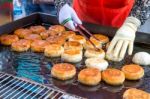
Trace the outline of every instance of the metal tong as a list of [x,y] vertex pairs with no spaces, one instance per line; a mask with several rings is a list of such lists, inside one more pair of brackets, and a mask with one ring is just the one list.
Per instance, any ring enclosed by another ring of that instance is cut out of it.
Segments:
[[[95,44],[86,36],[88,35],[85,35],[87,34],[92,37],[97,40],[100,41],[99,39],[98,39],[92,34],[84,27],[82,25],[78,25],[77,27],[77,31],[86,38],[86,40],[90,42],[94,48],[94,49],[99,50],[101,50],[99,48],[95,46]],[[82,32],[83,30],[86,34],[83,33],[84,32]]]

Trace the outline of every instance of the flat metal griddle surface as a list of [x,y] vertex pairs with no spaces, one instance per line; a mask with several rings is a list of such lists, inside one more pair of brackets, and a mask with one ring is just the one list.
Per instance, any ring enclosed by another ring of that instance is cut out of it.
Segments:
[[[70,80],[66,81],[62,81],[55,79],[51,77],[50,72],[52,65],[57,63],[64,62],[59,58],[48,58],[43,55],[43,53],[34,53],[31,51],[30,50],[26,52],[21,53],[13,52],[10,47],[5,47],[7,46],[0,45],[0,66],[2,67],[2,71],[16,75],[20,77],[25,77],[33,80],[40,83],[45,84],[48,86],[56,87],[61,89],[67,92],[90,99],[122,99],[123,92],[127,89],[133,87],[137,88],[150,92],[150,66],[143,66],[144,70],[145,70],[145,74],[144,78],[138,81],[128,81],[126,80],[122,86],[112,86],[108,85],[103,82],[102,82],[98,85],[94,87],[91,87],[80,84],[77,80],[77,76]],[[124,60],[120,62],[113,62],[109,61],[109,67],[118,68],[120,69],[123,65],[132,63],[132,56],[126,56],[125,60]],[[134,48],[134,53],[142,51],[145,51],[150,53],[150,46],[144,46],[138,43],[137,43]],[[83,58],[83,59],[80,63],[74,64],[76,66],[78,73],[81,69],[85,68],[84,63],[85,58]],[[15,27],[14,30],[16,29]]]
[[[44,57],[43,53],[34,53],[30,51],[21,53],[13,52],[12,52],[10,47],[2,46],[1,44],[0,50],[1,48],[0,55],[0,62],[2,63],[2,67],[4,72],[12,73],[20,77],[25,77],[31,79],[40,83],[46,84],[46,85],[59,88],[69,93],[75,94],[89,99],[110,99],[111,96],[111,99],[121,99],[124,91],[129,88],[132,87],[138,88],[144,90],[148,92],[150,92],[150,66],[143,66],[145,70],[145,74],[144,78],[138,81],[125,81],[123,85],[121,86],[112,86],[108,85],[103,82],[102,82],[98,85],[94,87],[91,87],[80,84],[77,80],[77,76],[72,79],[67,81],[62,81],[52,78],[50,74],[50,70],[52,66],[52,64],[63,62],[60,58],[48,58]],[[131,61],[132,57],[131,56],[127,56],[124,61],[118,63],[116,62],[109,62],[109,67],[117,68],[121,68],[123,65],[132,63]],[[82,62],[73,65],[76,65],[78,72],[82,69],[85,68],[84,63],[84,61],[85,57]],[[145,51],[150,52],[150,49],[145,48],[135,47],[134,52]]]

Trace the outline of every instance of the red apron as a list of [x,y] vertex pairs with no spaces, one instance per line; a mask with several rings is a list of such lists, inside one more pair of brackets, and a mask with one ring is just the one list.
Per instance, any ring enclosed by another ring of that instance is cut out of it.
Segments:
[[106,26],[119,27],[120,27],[128,16],[133,6],[134,2],[134,0],[74,0],[74,1],[73,5],[76,12],[80,19],[83,21],[89,22],[102,25]]

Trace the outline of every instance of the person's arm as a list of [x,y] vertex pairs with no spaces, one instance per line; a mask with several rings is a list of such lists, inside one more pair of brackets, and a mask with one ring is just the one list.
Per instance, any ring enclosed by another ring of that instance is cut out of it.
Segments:
[[108,59],[110,59],[116,61],[113,59],[117,59],[117,61],[119,61],[123,59],[128,48],[128,54],[131,55],[132,55],[134,45],[134,41],[136,36],[136,32],[139,26],[140,28],[141,24],[145,24],[144,23],[148,18],[148,14],[147,16],[148,10],[148,3],[150,0],[136,0],[134,5],[129,16],[130,17],[127,17],[125,21],[121,27],[119,28],[110,44],[109,49],[108,47],[107,53]]
[[[135,0],[135,3],[131,11],[130,16],[134,17],[138,19],[141,21],[141,25],[143,25],[145,22],[149,18],[148,11],[150,6],[150,3],[149,3],[150,2],[150,0]],[[149,4],[148,3],[149,3]]]

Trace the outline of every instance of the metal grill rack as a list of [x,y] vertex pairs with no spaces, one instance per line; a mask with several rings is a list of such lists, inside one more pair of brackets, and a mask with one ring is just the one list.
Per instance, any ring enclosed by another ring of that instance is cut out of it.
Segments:
[[57,89],[56,89],[49,87],[43,85],[26,79],[21,78],[8,74],[1,72],[0,73],[0,98],[5,99],[84,99],[81,97],[77,96],[66,93]]

